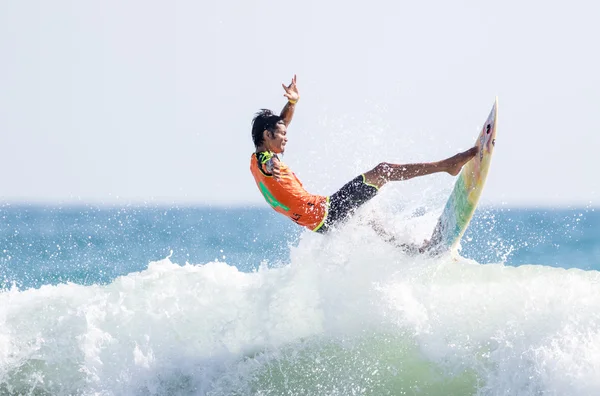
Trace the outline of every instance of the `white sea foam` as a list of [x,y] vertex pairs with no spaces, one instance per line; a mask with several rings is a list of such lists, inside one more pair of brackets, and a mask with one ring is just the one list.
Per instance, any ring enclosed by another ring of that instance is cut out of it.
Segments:
[[292,248],[290,263],[277,268],[262,267],[255,273],[244,273],[222,262],[179,266],[166,259],[151,263],[145,271],[124,276],[107,285],[84,286],[67,284],[20,291],[15,289],[0,293],[0,394],[105,395],[141,394],[256,395],[442,394],[517,395],[587,395],[600,393],[600,310],[599,273],[595,271],[567,270],[538,266],[507,267],[500,264],[482,265],[465,259],[412,257],[381,241],[374,233],[350,225],[346,232],[323,237],[308,233],[303,235],[298,247]]

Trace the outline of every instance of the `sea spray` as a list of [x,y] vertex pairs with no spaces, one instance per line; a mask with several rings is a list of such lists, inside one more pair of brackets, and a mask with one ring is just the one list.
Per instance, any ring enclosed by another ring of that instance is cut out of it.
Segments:
[[179,266],[167,259],[149,264],[145,270],[122,276],[107,284],[83,286],[70,283],[24,290],[14,288],[0,292],[0,391],[9,394],[187,394],[201,395],[418,394],[559,394],[586,395],[600,392],[600,381],[594,376],[600,366],[600,314],[599,272],[537,266],[508,267],[502,264],[481,265],[471,260],[447,256],[439,258],[411,257],[381,240],[373,231],[356,228],[352,232],[332,234],[329,239],[306,233],[290,252],[290,262],[275,268],[263,266],[253,272],[243,272],[223,262]]

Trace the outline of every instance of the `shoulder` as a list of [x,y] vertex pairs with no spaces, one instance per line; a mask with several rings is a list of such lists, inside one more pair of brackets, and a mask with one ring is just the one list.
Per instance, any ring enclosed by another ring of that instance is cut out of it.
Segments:
[[252,157],[252,161],[254,161],[257,167],[263,175],[268,176],[272,176],[274,166],[279,166],[279,160],[278,155],[274,153],[269,151],[264,151],[258,152],[253,153]]
[[255,152],[256,157],[260,164],[264,164],[273,159],[278,159],[278,156],[272,152],[268,151],[264,151],[256,153]]

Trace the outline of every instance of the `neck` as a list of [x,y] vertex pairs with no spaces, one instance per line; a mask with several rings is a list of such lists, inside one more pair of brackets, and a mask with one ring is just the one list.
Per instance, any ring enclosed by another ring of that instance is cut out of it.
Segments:
[[262,145],[258,147],[257,147],[255,152],[258,153],[266,151],[272,151],[266,147],[267,146]]

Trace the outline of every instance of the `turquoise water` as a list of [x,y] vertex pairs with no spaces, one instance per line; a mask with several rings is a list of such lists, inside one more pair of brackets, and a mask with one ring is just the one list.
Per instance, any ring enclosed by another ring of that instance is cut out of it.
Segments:
[[[145,269],[149,263],[170,256],[172,262],[200,264],[217,260],[224,261],[246,272],[256,269],[263,260],[273,263],[287,263],[289,259],[289,246],[297,245],[302,230],[267,208],[141,208],[137,207],[119,208],[75,207],[3,206],[0,210],[0,240],[1,244],[0,269],[5,287],[13,283],[22,288],[36,287],[68,281],[86,285],[109,282],[118,276]],[[503,263],[507,265],[540,264],[557,267],[600,270],[600,212],[592,208],[562,210],[486,209],[478,211],[463,239],[461,255],[481,263]]]
[[[359,220],[326,237],[305,232],[267,208],[125,208],[13,206],[3,205],[0,214],[0,394],[81,395],[166,394],[195,395],[448,395],[551,394],[587,395],[600,393],[600,274],[600,211],[593,208],[546,210],[496,208],[478,210],[462,242],[461,257],[412,257],[384,242]],[[417,212],[387,219],[400,228],[410,223],[407,233],[420,240],[432,229],[437,214]]]
[[301,231],[269,210],[255,209],[159,208],[38,207],[34,206],[14,207],[6,206],[0,209],[2,253],[0,267],[5,285],[14,283],[25,288],[70,281],[86,285],[110,282],[116,277],[147,268],[148,262],[162,259],[170,255],[173,262],[183,264],[187,262],[199,264],[222,259],[244,271],[249,271],[258,266],[262,260],[279,261],[285,260],[289,255],[288,245],[296,241]]

